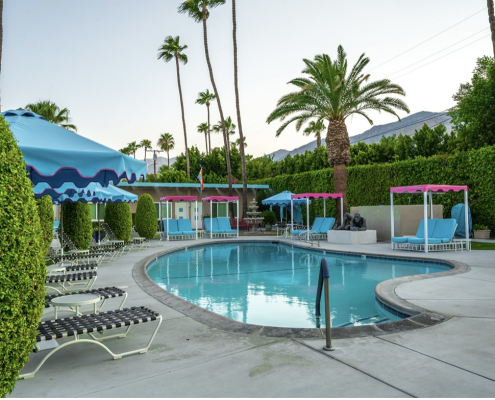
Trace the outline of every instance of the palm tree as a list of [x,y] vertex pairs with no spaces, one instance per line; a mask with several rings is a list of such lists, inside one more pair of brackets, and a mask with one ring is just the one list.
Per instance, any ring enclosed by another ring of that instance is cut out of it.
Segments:
[[70,111],[66,108],[60,109],[55,103],[48,100],[43,100],[36,103],[32,103],[28,104],[24,107],[27,110],[31,111],[44,117],[47,121],[63,127],[63,128],[77,132],[77,127],[70,123]]
[[188,150],[187,137],[185,119],[183,101],[180,80],[179,61],[184,64],[187,64],[188,60],[186,55],[182,52],[187,48],[188,45],[180,46],[179,41],[179,35],[174,38],[171,36],[166,37],[163,45],[159,49],[158,59],[163,59],[167,62],[174,58],[176,62],[177,78],[180,100],[182,116],[182,120],[184,133],[185,146],[186,160],[186,170],[188,175],[190,176],[189,152]]
[[163,150],[167,152],[168,169],[170,169],[170,162],[169,151],[173,149],[174,149],[175,144],[173,136],[169,133],[163,133],[160,137],[157,143],[158,146]]
[[232,9],[233,31],[234,64],[234,83],[236,100],[237,120],[239,129],[240,145],[239,149],[241,157],[242,180],[243,182],[243,202],[242,206],[243,214],[244,219],[247,215],[248,206],[247,199],[247,179],[246,164],[244,148],[245,144],[243,133],[241,119],[240,105],[239,100],[238,79],[237,56],[237,47],[236,32],[237,28],[236,19],[236,4],[235,0],[232,0]]
[[325,130],[325,128],[326,128],[324,124],[323,119],[320,119],[315,122],[316,121],[311,121],[306,129],[304,129],[303,133],[307,136],[311,135],[310,134],[314,133],[316,138],[317,138],[317,148],[320,148],[321,144],[321,132]]
[[[237,140],[236,138],[235,144],[239,149],[240,152],[240,146],[241,140],[239,137]],[[248,147],[247,143],[246,142],[246,137],[243,137],[243,148]]]
[[140,143],[139,145],[142,149],[143,147],[145,151],[144,161],[146,161],[146,157],[147,149],[150,149],[151,151],[152,145],[152,144],[150,140],[143,139]]
[[119,153],[120,152],[126,155],[130,156],[132,152],[132,151],[129,146],[127,146],[121,149],[119,149]]
[[489,21],[491,32],[492,40],[492,44],[494,55],[495,57],[495,22],[494,7],[493,0],[487,0],[487,4],[489,17]]
[[[233,123],[231,118],[230,116],[224,121],[224,125],[227,136],[229,138],[230,136],[235,134],[236,125]],[[215,133],[219,133],[222,132],[222,121],[218,121],[218,124],[214,125],[212,128]],[[227,145],[230,146],[230,140],[228,138],[227,142]]]
[[208,128],[208,144],[210,152],[211,152],[211,145],[210,124],[210,112],[209,110],[210,102],[215,100],[217,98],[216,97],[214,93],[210,93],[208,89],[204,92],[200,92],[198,95],[198,99],[196,100],[196,104],[206,105],[207,107],[207,114],[208,122],[207,120]]
[[136,158],[136,151],[141,147],[136,141],[132,141],[134,142],[129,143],[127,147],[128,147],[131,153],[133,153],[133,157]]
[[186,13],[197,22],[203,22],[203,34],[206,60],[207,62],[211,83],[216,97],[222,126],[227,170],[229,187],[228,192],[229,196],[232,196],[232,179],[230,157],[229,150],[228,137],[225,129],[223,112],[219,95],[215,82],[209,55],[207,36],[207,28],[206,21],[209,15],[210,10],[225,3],[225,0],[185,0],[179,7],[178,11],[181,13]]
[[[302,71],[308,77],[296,78],[289,82],[299,88],[297,92],[290,93],[279,99],[276,109],[267,117],[268,124],[277,119],[284,121],[277,131],[275,136],[279,136],[288,125],[296,120],[296,129],[300,128],[304,123],[315,118],[328,120],[328,124],[326,142],[328,161],[334,167],[334,186],[335,192],[344,194],[344,210],[347,209],[346,195],[347,185],[347,174],[346,165],[351,162],[349,138],[345,121],[348,116],[356,114],[365,117],[369,123],[374,124],[366,112],[370,110],[383,111],[394,115],[400,120],[395,110],[410,112],[405,102],[395,97],[389,97],[390,94],[405,95],[404,89],[386,79],[368,83],[369,76],[361,73],[370,60],[363,53],[348,74],[346,54],[343,48],[339,45],[336,60],[332,61],[327,54],[317,55],[313,61],[305,59],[306,68]],[[340,217],[340,203],[337,201],[338,209]]]
[[207,123],[200,123],[202,124],[198,125],[197,129],[199,133],[204,133],[205,135],[206,153],[206,154],[210,154],[208,152],[208,142],[207,138],[209,129],[209,127]]

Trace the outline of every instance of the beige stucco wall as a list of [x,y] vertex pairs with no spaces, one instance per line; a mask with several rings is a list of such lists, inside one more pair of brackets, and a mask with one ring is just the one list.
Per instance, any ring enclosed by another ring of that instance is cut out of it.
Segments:
[[[377,240],[387,241],[391,240],[391,206],[360,206],[351,208],[350,214],[358,213],[366,219],[367,229],[377,230]],[[424,205],[398,205],[394,207],[394,236],[415,235],[421,220],[424,216]],[[433,218],[439,219],[443,218],[443,205],[433,205]],[[427,211],[429,217],[430,208],[428,205]]]

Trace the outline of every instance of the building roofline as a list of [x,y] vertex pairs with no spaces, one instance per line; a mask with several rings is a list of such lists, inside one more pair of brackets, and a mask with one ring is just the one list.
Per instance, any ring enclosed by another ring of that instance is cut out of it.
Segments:
[[[148,182],[135,182],[131,184],[127,182],[120,182],[117,186],[122,188],[129,187],[151,187],[174,188],[200,188],[202,184],[198,183],[170,183]],[[218,189],[228,189],[228,184],[209,184],[205,183],[203,188]],[[258,185],[248,184],[247,187],[249,189],[269,189],[269,185]],[[240,184],[232,184],[232,189],[242,189],[244,185]]]

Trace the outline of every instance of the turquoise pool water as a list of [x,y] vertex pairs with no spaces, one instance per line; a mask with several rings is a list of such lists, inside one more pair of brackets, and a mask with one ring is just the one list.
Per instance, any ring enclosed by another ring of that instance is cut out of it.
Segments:
[[[372,324],[401,319],[386,311],[376,303],[374,289],[378,283],[395,277],[438,272],[450,269],[447,265],[374,258],[359,256],[343,256],[276,243],[245,243],[217,244],[200,246],[161,256],[148,265],[147,272],[153,281],[169,292],[201,307],[231,319],[245,323],[282,327],[307,328],[316,327],[315,302],[320,263],[323,257],[327,258],[330,270],[331,316],[333,327]],[[321,324],[324,325],[324,304],[321,308]]]

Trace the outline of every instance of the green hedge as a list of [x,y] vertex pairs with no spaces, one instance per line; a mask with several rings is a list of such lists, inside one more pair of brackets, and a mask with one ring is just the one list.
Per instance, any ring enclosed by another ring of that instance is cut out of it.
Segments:
[[[495,145],[479,149],[447,156],[435,156],[428,158],[420,158],[388,164],[378,164],[362,166],[348,167],[348,178],[347,201],[348,207],[371,205],[390,205],[390,187],[424,184],[468,185],[468,198],[474,223],[480,223],[487,226],[495,233],[495,215],[494,208],[495,186]],[[334,193],[333,170],[330,168],[321,170],[292,175],[282,175],[272,178],[254,181],[258,184],[268,184],[277,193],[287,189],[295,193],[315,192]],[[433,195],[434,204],[442,204],[444,208],[444,217],[450,217],[451,208],[456,204],[464,202],[464,192]],[[423,198],[419,195],[402,194],[394,196],[394,204],[408,204],[408,196],[412,204],[422,204]],[[315,215],[323,213],[323,200],[312,201],[310,209],[310,220],[313,220]],[[335,215],[336,211],[335,202],[327,200],[327,215]],[[304,215],[306,207],[301,207]]]
[[72,203],[66,202],[62,204],[62,217],[63,229],[78,249],[88,249],[91,242],[93,229],[89,204],[78,201],[79,202]]
[[158,227],[157,220],[158,219],[157,212],[154,202],[152,198],[149,194],[144,194],[139,197],[136,209],[135,218],[135,226],[137,233],[138,231],[139,236],[144,237],[149,239],[153,239]]
[[0,275],[2,280],[0,287],[0,397],[4,397],[14,389],[20,371],[26,363],[35,343],[36,331],[44,306],[46,269],[44,261],[45,248],[43,244],[42,231],[30,180],[26,176],[25,161],[2,115],[0,118]]
[[51,197],[46,195],[36,200],[38,208],[38,212],[40,220],[42,232],[43,232],[43,246],[47,255],[48,250],[51,245],[53,238],[54,219],[54,215]]
[[105,208],[105,212],[104,221],[108,224],[112,231],[119,240],[129,241],[131,237],[132,225],[132,216],[129,203],[115,203],[107,203]]

